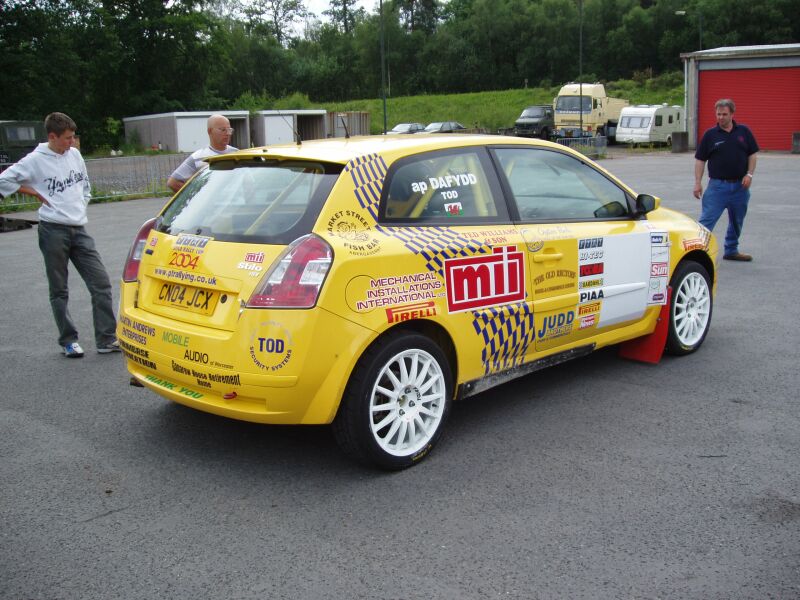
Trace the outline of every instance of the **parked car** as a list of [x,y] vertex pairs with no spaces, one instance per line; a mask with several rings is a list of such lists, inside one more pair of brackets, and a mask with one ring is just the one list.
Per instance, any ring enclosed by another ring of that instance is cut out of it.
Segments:
[[277,424],[331,424],[340,447],[351,457],[389,469],[406,468],[426,456],[439,440],[453,401],[608,345],[624,343],[627,354],[656,362],[664,349],[679,356],[697,351],[709,331],[716,280],[717,242],[711,233],[691,218],[661,206],[659,198],[635,192],[585,156],[550,142],[513,137],[465,135],[433,138],[427,136],[361,137],[250,149],[215,157],[138,232],[123,270],[118,335],[133,380],[168,399],[210,413],[241,420]]
[[449,121],[447,122],[435,122],[431,123],[425,127],[422,133],[450,133],[462,131],[466,129],[464,126],[457,122],[453,121]]
[[421,123],[400,123],[387,132],[387,134],[412,134],[420,132],[424,130],[425,126]]
[[548,140],[554,128],[554,111],[552,106],[548,105],[538,105],[525,108],[515,123],[514,132],[515,135],[525,137],[537,137]]

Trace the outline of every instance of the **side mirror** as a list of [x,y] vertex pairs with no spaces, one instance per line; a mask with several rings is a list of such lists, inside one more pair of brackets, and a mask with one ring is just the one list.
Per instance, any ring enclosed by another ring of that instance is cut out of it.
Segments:
[[635,216],[640,217],[660,207],[660,199],[648,194],[639,194],[636,198],[635,203],[636,205]]

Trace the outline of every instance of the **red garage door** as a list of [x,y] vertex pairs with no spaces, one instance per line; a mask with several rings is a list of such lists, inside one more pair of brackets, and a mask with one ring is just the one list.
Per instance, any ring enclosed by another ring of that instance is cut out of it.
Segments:
[[736,104],[735,120],[749,126],[753,132],[761,149],[768,150],[792,150],[792,132],[800,132],[800,67],[700,71],[699,78],[698,142],[703,133],[716,123],[714,104],[719,98],[731,98]]

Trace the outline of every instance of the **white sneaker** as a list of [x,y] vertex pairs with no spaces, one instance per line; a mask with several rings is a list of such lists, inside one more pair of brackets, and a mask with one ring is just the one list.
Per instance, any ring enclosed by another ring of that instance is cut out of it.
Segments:
[[84,352],[80,345],[76,342],[64,345],[64,355],[69,358],[80,358],[84,356]]

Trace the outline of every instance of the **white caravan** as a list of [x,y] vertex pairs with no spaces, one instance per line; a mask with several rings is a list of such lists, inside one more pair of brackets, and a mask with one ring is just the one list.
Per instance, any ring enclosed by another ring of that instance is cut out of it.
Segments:
[[627,106],[622,109],[616,133],[616,142],[633,144],[648,143],[664,143],[671,147],[673,133],[685,131],[685,112],[682,106],[670,106],[666,104],[660,105],[643,105]]

